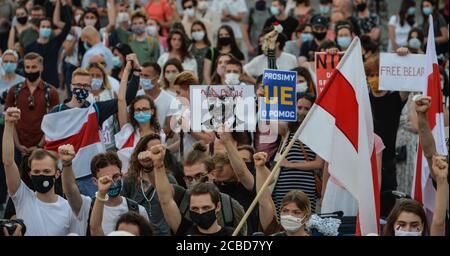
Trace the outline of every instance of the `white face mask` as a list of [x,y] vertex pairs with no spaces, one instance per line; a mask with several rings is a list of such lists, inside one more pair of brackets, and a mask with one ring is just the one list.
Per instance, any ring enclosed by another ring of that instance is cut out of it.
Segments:
[[307,82],[301,82],[303,83],[298,83],[296,86],[296,92],[299,93],[303,93],[307,91],[308,89],[308,87]]
[[395,231],[395,236],[422,236],[422,232],[420,231],[405,231],[398,229],[396,230]]
[[157,32],[157,27],[155,25],[151,25],[147,27],[146,30],[147,34],[151,36],[156,36],[158,31]]
[[240,82],[239,77],[240,79],[240,74],[234,73],[229,73],[225,74],[225,83],[228,85],[239,85]]
[[281,215],[280,217],[280,221],[282,226],[286,231],[294,233],[298,231],[305,223],[302,221],[306,218],[305,217],[301,218],[298,218],[291,215]]

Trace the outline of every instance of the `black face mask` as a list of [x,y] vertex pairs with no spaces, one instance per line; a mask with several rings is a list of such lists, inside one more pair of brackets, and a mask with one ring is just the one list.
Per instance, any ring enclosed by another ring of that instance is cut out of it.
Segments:
[[28,20],[28,17],[26,16],[22,16],[24,17],[19,17],[17,18],[17,22],[22,25],[26,24]]
[[209,229],[216,220],[216,216],[215,209],[205,212],[201,214],[200,214],[190,210],[190,215],[192,222],[196,224],[198,226],[203,229]]
[[46,193],[51,190],[51,189],[54,185],[55,180],[55,176],[37,175],[31,175],[31,179],[34,189],[38,192],[43,194]]
[[356,4],[356,8],[358,12],[363,12],[367,7],[367,3],[361,3],[357,5]]
[[266,9],[266,4],[265,0],[258,0],[260,1],[256,1],[255,4],[255,10],[260,11],[265,11]]
[[27,80],[32,83],[36,81],[40,76],[40,71],[36,71],[38,72],[25,72],[24,75]]
[[313,32],[314,36],[317,40],[322,41],[326,36],[326,32]]
[[219,37],[219,41],[218,39],[220,45],[225,46],[226,46],[230,45],[232,41],[231,38],[232,37]]

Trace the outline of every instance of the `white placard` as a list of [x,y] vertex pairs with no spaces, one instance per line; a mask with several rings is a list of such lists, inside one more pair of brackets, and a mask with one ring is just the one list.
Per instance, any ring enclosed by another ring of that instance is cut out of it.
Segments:
[[228,86],[222,85],[205,86],[203,85],[197,85],[195,86],[190,86],[191,120],[191,127],[194,132],[205,131],[217,131],[218,126],[223,124],[233,131],[255,131],[256,125],[255,95],[253,86],[243,85]]
[[400,56],[394,53],[381,53],[380,56],[379,79],[379,90],[404,91],[409,91],[422,92],[427,84],[427,77],[425,73],[426,56],[422,54],[409,54],[406,56]]

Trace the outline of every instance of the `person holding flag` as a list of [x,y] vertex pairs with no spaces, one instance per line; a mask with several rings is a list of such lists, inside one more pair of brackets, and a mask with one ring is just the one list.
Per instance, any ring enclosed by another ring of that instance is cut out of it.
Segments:
[[[83,69],[78,69],[73,72],[72,81],[72,98],[64,104],[58,105],[48,114],[43,119],[41,128],[45,135],[45,149],[57,152],[59,146],[66,144],[70,144],[75,147],[76,155],[73,161],[73,167],[79,188],[81,193],[85,195],[93,196],[97,189],[92,182],[91,178],[90,163],[92,158],[97,154],[105,151],[104,146],[101,141],[99,133],[99,129],[105,120],[118,112],[118,106],[117,99],[97,102],[90,104],[87,100],[89,93],[92,89],[90,74]],[[132,78],[128,81],[127,96],[127,103],[130,103],[137,93],[139,85],[139,75],[140,67],[135,54],[131,54],[126,56],[128,64],[126,68],[129,72],[133,72]],[[60,126],[55,126],[55,124],[64,124],[64,129]],[[121,83],[121,87],[127,86],[127,83]]]

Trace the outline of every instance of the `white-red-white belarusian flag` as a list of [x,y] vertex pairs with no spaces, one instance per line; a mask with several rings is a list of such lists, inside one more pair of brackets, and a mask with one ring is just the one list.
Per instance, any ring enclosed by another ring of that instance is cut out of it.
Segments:
[[115,135],[115,140],[116,148],[118,149],[117,153],[119,158],[122,162],[122,172],[125,173],[128,171],[129,162],[135,147],[140,140],[140,136],[139,132],[135,131],[134,127],[128,123],[121,128],[120,132]]
[[[438,154],[445,155],[449,154],[445,142],[445,137],[444,118],[442,93],[440,83],[440,75],[435,46],[433,19],[432,14],[429,17],[429,27],[426,56],[425,74],[428,78],[427,84],[424,88],[423,95],[431,96],[431,106],[428,112],[428,122],[434,138]],[[413,184],[412,191],[413,198],[423,205],[429,217],[432,213],[434,208],[436,191],[433,186],[429,168],[427,160],[424,154],[420,143],[419,143]]]
[[366,235],[372,233],[379,233],[379,192],[374,141],[373,122],[367,83],[363,63],[360,39],[356,37],[353,41],[323,90],[300,127],[299,139],[330,164],[330,175],[336,178],[355,198],[358,202],[358,219],[357,234]]
[[93,105],[87,108],[75,108],[45,115],[42,122],[41,128],[45,135],[45,149],[57,152],[59,146],[66,144],[72,144],[75,150],[76,155],[73,161],[73,169],[75,177],[78,178],[86,176],[91,174],[90,165],[92,158],[99,153],[105,152],[105,148],[101,140],[97,114]]

